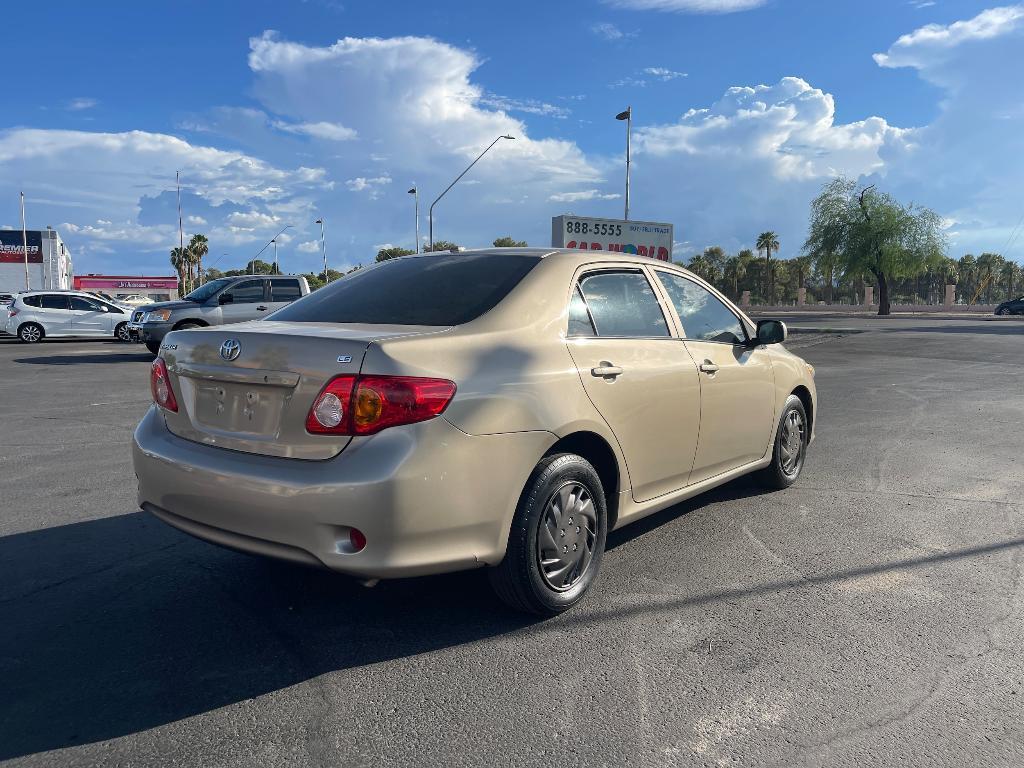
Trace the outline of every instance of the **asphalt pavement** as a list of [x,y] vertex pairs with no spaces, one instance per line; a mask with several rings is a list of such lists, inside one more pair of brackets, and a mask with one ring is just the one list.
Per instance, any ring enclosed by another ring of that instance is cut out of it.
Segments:
[[[586,600],[566,615],[542,622],[508,612],[495,602],[480,571],[365,587],[342,577],[250,557],[196,541],[137,510],[129,447],[130,432],[148,405],[148,356],[141,347],[105,342],[0,343],[0,762],[12,765],[395,766],[819,766],[1008,766],[1024,764],[1024,595],[1020,578],[1024,538],[1024,322],[853,318],[841,322],[864,333],[794,335],[791,346],[816,366],[820,400],[817,430],[803,476],[793,488],[770,494],[743,479],[612,534],[599,580]],[[817,319],[800,316],[790,322],[813,328]]]

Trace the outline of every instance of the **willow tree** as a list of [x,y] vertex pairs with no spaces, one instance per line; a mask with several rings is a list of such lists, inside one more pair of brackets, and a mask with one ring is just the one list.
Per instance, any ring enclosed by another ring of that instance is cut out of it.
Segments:
[[840,177],[825,184],[821,192],[812,202],[808,237],[804,247],[806,252],[817,259],[823,254],[834,256],[846,274],[867,272],[875,277],[879,288],[878,315],[888,315],[891,311],[889,292],[890,280],[910,277],[939,264],[946,251],[946,240],[942,230],[940,217],[929,209],[912,204],[904,205],[886,193],[881,192],[873,185],[860,189],[853,180]]

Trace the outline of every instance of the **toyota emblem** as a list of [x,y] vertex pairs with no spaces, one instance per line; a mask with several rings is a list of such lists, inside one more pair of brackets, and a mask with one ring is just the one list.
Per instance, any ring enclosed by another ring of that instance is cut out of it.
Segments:
[[222,343],[220,350],[220,354],[222,358],[228,361],[232,361],[238,358],[240,354],[240,342],[236,339],[228,339]]

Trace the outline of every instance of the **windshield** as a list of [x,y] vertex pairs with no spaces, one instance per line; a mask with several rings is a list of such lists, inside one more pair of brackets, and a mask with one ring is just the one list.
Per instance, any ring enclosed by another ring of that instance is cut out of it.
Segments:
[[205,301],[232,282],[232,278],[222,278],[211,281],[205,284],[183,297],[184,300],[200,303]]
[[455,255],[405,256],[357,271],[322,288],[273,314],[274,321],[445,326],[458,325],[474,319],[498,304],[539,261],[538,257],[507,254],[461,254]]

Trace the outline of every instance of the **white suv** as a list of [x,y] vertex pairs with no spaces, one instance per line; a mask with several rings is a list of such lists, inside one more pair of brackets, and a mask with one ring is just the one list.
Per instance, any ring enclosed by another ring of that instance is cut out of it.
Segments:
[[130,340],[127,327],[129,315],[126,310],[85,292],[63,291],[31,291],[17,294],[14,300],[6,309],[6,332],[17,336],[24,343],[34,343],[49,337],[110,337],[125,341]]

